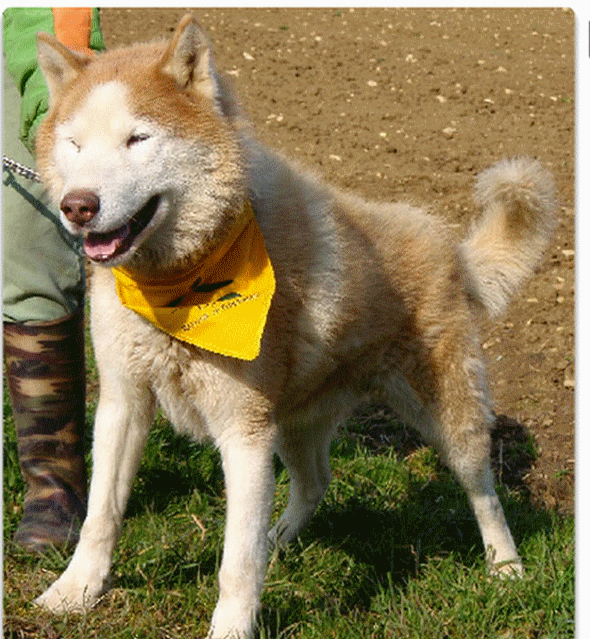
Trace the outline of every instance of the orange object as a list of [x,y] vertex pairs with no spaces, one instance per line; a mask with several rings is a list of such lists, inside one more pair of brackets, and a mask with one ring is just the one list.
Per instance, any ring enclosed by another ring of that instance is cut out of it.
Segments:
[[89,47],[92,21],[92,8],[66,7],[59,8],[52,8],[55,34],[56,38],[64,45],[74,50],[86,53],[92,53]]

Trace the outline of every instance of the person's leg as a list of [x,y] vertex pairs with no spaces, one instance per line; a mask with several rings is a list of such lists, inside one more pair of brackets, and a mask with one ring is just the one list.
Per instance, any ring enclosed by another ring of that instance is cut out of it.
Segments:
[[[42,186],[3,169],[3,326],[6,378],[11,398],[18,443],[19,463],[28,489],[23,506],[23,517],[15,536],[17,543],[34,550],[42,550],[51,544],[60,545],[75,541],[79,524],[85,515],[87,482],[82,443],[85,409],[85,379],[83,323],[84,289],[84,264],[76,242],[61,226],[57,215],[49,208]],[[33,160],[18,138],[20,98],[11,78],[3,73],[3,154],[31,167]]]

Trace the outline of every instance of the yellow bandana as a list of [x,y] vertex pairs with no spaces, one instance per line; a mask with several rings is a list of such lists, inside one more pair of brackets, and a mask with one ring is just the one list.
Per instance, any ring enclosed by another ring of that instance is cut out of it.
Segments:
[[187,270],[175,273],[164,279],[153,279],[140,282],[132,272],[122,267],[113,268],[118,296],[123,305],[135,311],[160,329],[178,339],[217,353],[247,360],[255,359],[260,351],[260,342],[275,289],[274,274],[261,232],[248,201],[241,223],[229,233],[229,237],[201,263]]

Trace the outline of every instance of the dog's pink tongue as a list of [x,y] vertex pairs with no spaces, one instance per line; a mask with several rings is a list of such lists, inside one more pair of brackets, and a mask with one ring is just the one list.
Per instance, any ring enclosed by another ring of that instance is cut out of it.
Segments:
[[90,233],[86,238],[84,242],[84,249],[87,256],[91,259],[101,261],[108,259],[116,253],[130,233],[130,227],[128,223],[127,225],[109,233]]

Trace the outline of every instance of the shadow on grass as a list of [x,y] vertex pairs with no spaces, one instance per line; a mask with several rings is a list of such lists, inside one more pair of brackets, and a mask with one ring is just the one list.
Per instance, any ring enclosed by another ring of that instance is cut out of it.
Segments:
[[194,493],[214,495],[221,495],[224,487],[223,474],[218,453],[212,447],[197,444],[186,437],[176,435],[170,426],[161,423],[150,435],[142,463],[135,479],[126,512],[126,517],[133,517],[148,509],[155,514],[163,513],[175,499],[188,497]]

